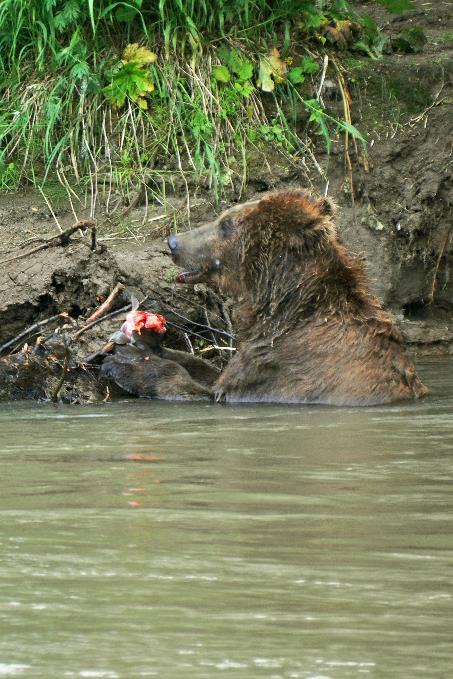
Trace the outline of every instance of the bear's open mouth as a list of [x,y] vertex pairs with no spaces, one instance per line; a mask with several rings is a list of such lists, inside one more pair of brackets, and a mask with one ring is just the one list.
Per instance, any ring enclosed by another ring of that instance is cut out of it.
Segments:
[[192,284],[200,282],[206,282],[212,280],[213,276],[219,273],[221,268],[221,263],[219,259],[215,259],[208,264],[204,263],[200,268],[183,271],[176,275],[175,280],[179,283],[190,283]]
[[194,269],[194,270],[184,271],[177,274],[175,279],[177,283],[196,283],[201,277],[202,271]]

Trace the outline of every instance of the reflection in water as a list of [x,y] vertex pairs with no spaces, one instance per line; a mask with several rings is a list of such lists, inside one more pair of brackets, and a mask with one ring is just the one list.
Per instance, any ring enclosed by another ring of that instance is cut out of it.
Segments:
[[452,591],[453,363],[440,361],[424,364],[423,378],[434,390],[428,399],[411,405],[355,409],[315,407],[231,406],[129,402],[84,408],[12,403],[0,413],[1,443],[0,676],[50,679],[64,677],[148,677],[209,679],[216,676],[320,679],[450,677],[453,669]]

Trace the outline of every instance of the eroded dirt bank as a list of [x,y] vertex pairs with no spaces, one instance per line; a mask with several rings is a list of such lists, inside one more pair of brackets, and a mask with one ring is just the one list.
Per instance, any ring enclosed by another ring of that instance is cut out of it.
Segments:
[[[277,150],[270,148],[266,163],[250,162],[247,186],[241,195],[234,180],[222,206],[215,206],[212,194],[201,186],[177,187],[166,205],[124,207],[124,218],[114,224],[106,221],[101,209],[97,212],[99,246],[93,252],[86,237],[76,234],[69,245],[52,247],[9,262],[13,256],[33,250],[37,243],[28,239],[55,235],[57,228],[48,208],[40,196],[27,191],[14,195],[0,195],[0,233],[2,237],[0,275],[0,345],[8,341],[32,324],[67,310],[69,327],[74,321],[82,322],[120,281],[126,288],[117,301],[118,308],[129,301],[131,292],[139,299],[147,298],[144,307],[167,316],[170,322],[167,344],[179,349],[192,347],[197,352],[218,344],[219,338],[208,327],[231,331],[230,316],[235,319],[228,302],[203,286],[181,288],[174,283],[175,268],[165,252],[165,237],[179,220],[179,228],[187,228],[186,204],[189,199],[191,229],[229,205],[269,190],[308,185],[321,194],[327,190],[339,205],[338,231],[350,250],[367,261],[371,288],[393,312],[414,354],[453,354],[453,70],[453,9],[451,3],[417,3],[418,10],[392,20],[382,13],[378,16],[389,36],[398,35],[405,26],[421,26],[428,40],[421,52],[389,54],[380,62],[361,61],[351,65],[352,122],[367,134],[368,143],[366,154],[348,143],[352,174],[346,169],[343,139],[337,141],[330,157],[320,148],[315,150],[324,175],[313,172],[307,177],[306,166],[284,160]],[[95,327],[80,338],[80,354],[94,352],[121,323],[123,316]],[[69,206],[62,200],[52,205],[62,228],[75,221]],[[341,95],[334,86],[325,90],[326,106],[340,106]],[[222,364],[229,352],[208,350],[204,355]],[[25,339],[32,344],[40,333],[39,328]],[[87,210],[78,209],[78,217],[87,216]]]

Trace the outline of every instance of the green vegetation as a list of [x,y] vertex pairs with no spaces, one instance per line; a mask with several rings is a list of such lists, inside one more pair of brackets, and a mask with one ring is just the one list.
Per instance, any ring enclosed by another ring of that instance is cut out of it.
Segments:
[[438,42],[441,44],[447,44],[451,42],[453,42],[453,32],[447,32],[439,38],[438,37]]
[[426,44],[427,40],[425,33],[422,28],[416,26],[408,28],[404,28],[395,39],[392,40],[392,46],[394,51],[409,53],[417,53],[422,51],[425,44]]
[[[0,0],[0,190],[12,190],[25,180],[40,186],[56,179],[73,195],[75,182],[95,195],[103,190],[108,204],[113,187],[125,193],[145,186],[147,194],[161,199],[178,173],[186,183],[191,178],[205,181],[219,198],[225,185],[237,179],[245,182],[247,152],[270,142],[288,156],[300,158],[312,153],[305,139],[306,128],[321,135],[328,149],[342,130],[363,142],[363,138],[347,117],[343,120],[325,110],[316,92],[315,81],[321,72],[323,50],[337,47],[355,49],[376,59],[380,55],[379,34],[370,19],[358,23],[347,0],[126,0]],[[411,5],[405,0],[377,0],[396,12]]]

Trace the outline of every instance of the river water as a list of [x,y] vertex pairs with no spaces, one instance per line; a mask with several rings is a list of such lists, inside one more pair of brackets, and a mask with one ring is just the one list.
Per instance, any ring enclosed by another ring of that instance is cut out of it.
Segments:
[[433,391],[428,398],[415,404],[357,409],[320,407],[230,406],[133,401],[84,407],[63,407],[25,403],[3,406],[0,416],[0,677],[136,679],[140,677],[253,679],[260,678],[347,679],[365,677],[397,679],[445,679],[453,675],[453,360],[425,361],[420,372]]

